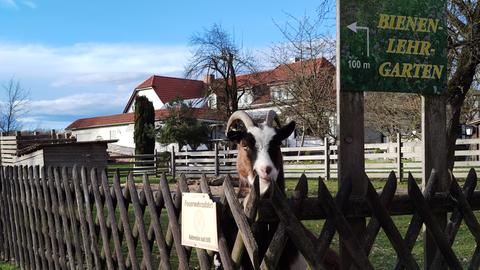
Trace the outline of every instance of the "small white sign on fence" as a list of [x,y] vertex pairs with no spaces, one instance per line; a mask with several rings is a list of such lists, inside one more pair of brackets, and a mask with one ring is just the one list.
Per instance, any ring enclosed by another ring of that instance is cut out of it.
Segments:
[[208,194],[198,193],[183,193],[182,196],[181,229],[182,245],[205,249],[218,251],[217,217],[216,212],[216,204],[210,198]]

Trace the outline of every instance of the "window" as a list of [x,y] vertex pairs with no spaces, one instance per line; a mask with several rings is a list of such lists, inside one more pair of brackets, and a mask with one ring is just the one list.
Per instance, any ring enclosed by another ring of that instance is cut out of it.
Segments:
[[271,94],[272,100],[280,101],[284,101],[293,99],[293,95],[284,87],[272,87]]
[[253,103],[253,95],[252,90],[245,90],[245,92],[243,94],[243,96],[241,91],[238,92],[238,96],[239,96],[242,95],[240,98],[238,102],[238,104],[239,108],[243,108],[247,107]]
[[208,98],[207,100],[207,104],[208,108],[215,109],[217,109],[217,96],[216,94],[211,94]]
[[110,138],[111,140],[116,139],[118,139],[120,131],[116,130],[110,130]]

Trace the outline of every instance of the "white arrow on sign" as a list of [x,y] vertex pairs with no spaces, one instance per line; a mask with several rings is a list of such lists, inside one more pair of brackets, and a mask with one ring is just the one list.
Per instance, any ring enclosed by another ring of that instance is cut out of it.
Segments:
[[369,57],[369,29],[368,27],[360,26],[357,25],[357,22],[355,22],[347,26],[347,28],[356,33],[357,33],[358,29],[362,30],[366,30],[367,32],[367,57]]

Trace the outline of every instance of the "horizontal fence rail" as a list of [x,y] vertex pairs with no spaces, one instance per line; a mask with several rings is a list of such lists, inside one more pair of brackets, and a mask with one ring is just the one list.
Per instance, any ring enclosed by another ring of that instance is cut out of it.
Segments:
[[[386,178],[392,170],[398,175],[400,180],[407,178],[409,173],[418,178],[422,177],[422,145],[421,141],[413,142],[402,142],[400,138],[394,143],[385,143],[365,144],[365,168],[367,175],[371,178]],[[326,179],[337,178],[338,170],[337,164],[338,158],[336,145],[329,145],[326,140],[323,146],[307,147],[290,147],[281,149],[283,156],[285,177],[290,178],[297,178],[304,173],[313,178],[321,176]],[[211,151],[196,151],[176,152],[172,153],[169,163],[169,171],[178,174],[184,173],[192,177],[198,177],[203,174],[219,176],[228,174],[236,175],[236,150],[220,150],[216,148]],[[480,168],[480,139],[458,139],[455,154],[455,161],[454,172],[457,177],[465,178],[470,168]]]
[[[24,269],[202,269],[211,269],[219,260],[224,269],[234,269],[246,263],[255,269],[277,269],[285,257],[283,253],[296,248],[311,269],[334,269],[341,258],[332,247],[333,236],[338,233],[349,257],[358,269],[374,269],[369,255],[381,228],[397,256],[397,269],[420,269],[421,263],[414,259],[412,248],[424,224],[440,250],[429,267],[436,270],[439,265],[447,265],[453,269],[462,269],[462,264],[452,247],[461,223],[465,223],[472,236],[471,241],[480,243],[480,226],[474,212],[480,208],[480,193],[475,192],[478,177],[471,168],[462,189],[451,174],[449,192],[436,193],[438,179],[434,171],[422,193],[413,176],[408,174],[408,193],[397,193],[397,177],[392,171],[381,192],[377,191],[367,176],[367,191],[364,198],[350,198],[351,186],[346,184],[333,196],[322,178],[318,178],[316,194],[309,196],[309,182],[305,175],[300,176],[292,196],[287,196],[273,182],[271,195],[260,199],[257,178],[247,197],[241,202],[229,176],[223,177],[221,197],[213,197],[207,177],[203,177],[190,187],[184,174],[169,184],[165,176],[150,178],[146,174],[140,179],[130,174],[125,180],[116,172],[111,178],[102,170],[80,168],[0,167],[0,260],[14,263]],[[182,246],[180,236],[181,197],[183,192],[200,192],[208,194],[217,202],[219,253]],[[346,219],[353,217],[370,217],[365,235],[355,235]],[[391,218],[395,215],[408,215],[410,219],[407,231],[403,236]],[[325,220],[317,237],[304,226],[303,220]],[[450,219],[444,231],[434,219],[437,212],[450,212]],[[478,269],[480,265],[480,248],[478,244],[469,261],[469,269]],[[271,230],[272,238],[266,242],[257,232],[265,226]]]
[[156,151],[152,154],[121,155],[110,155],[108,158],[108,172],[110,175],[118,171],[122,176],[126,176],[131,172],[135,175],[141,175],[145,174],[152,175],[160,175],[163,173],[170,173],[170,153],[166,152],[158,152]]

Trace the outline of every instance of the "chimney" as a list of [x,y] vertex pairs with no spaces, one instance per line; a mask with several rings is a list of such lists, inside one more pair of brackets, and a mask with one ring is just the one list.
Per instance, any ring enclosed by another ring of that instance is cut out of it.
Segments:
[[215,75],[213,74],[208,74],[204,76],[203,82],[206,84],[210,84],[214,81],[215,77]]

